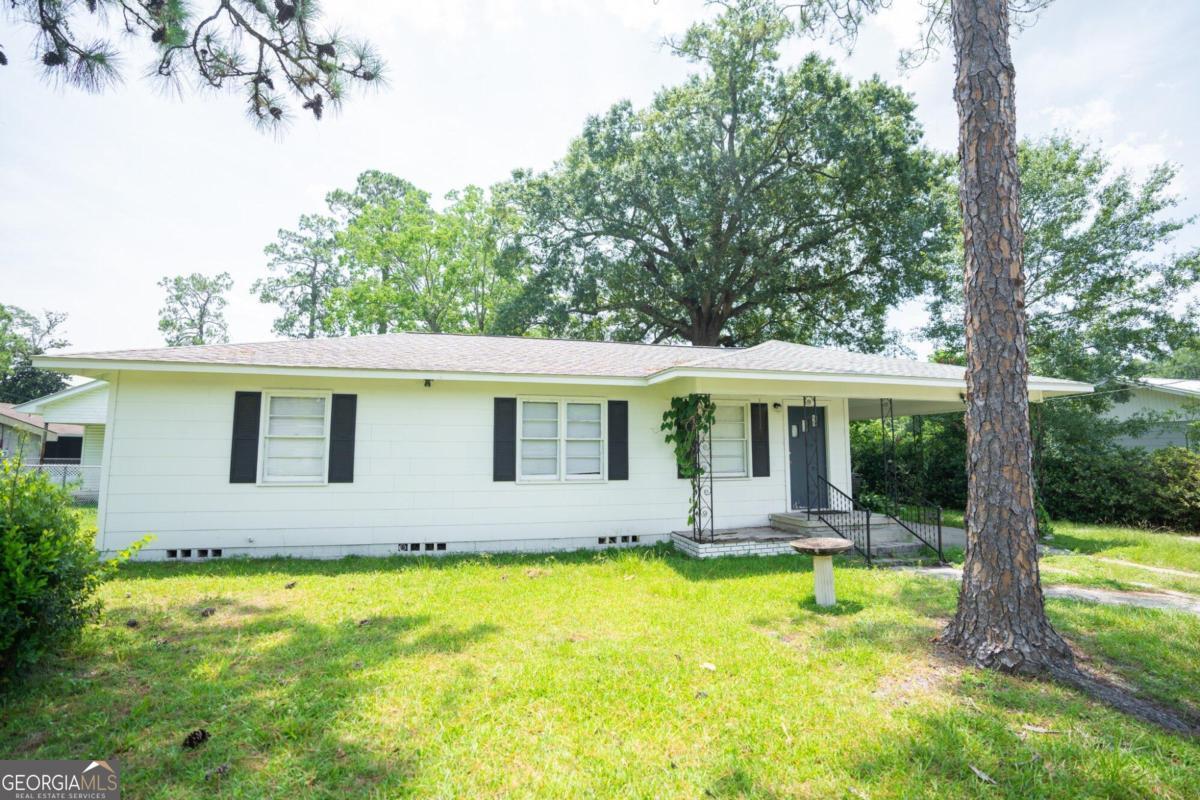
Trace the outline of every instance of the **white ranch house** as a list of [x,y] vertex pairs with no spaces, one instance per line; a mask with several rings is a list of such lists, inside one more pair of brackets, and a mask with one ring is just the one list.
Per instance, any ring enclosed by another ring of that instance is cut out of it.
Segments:
[[[686,526],[692,482],[679,478],[673,452],[659,426],[673,396],[710,393],[719,405],[711,442],[711,530],[764,528],[781,512],[820,506],[851,492],[849,421],[879,416],[882,398],[890,400],[896,416],[963,409],[963,368],[771,341],[743,349],[427,334],[386,335],[37,356],[35,365],[100,380],[25,405],[48,419],[82,423],[102,441],[97,546],[106,552],[119,549],[149,533],[156,538],[139,555],[144,559],[285,555],[311,557],[374,554],[576,549],[661,541]],[[1031,376],[1029,386],[1032,401],[1090,390],[1086,384]]]

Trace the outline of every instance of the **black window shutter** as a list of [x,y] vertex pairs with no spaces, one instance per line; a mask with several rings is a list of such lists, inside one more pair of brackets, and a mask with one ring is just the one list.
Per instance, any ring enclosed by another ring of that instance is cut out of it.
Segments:
[[767,403],[752,403],[750,407],[752,455],[752,477],[769,477],[770,470],[769,426],[768,407]]
[[354,479],[354,466],[357,396],[353,394],[333,394],[332,398],[330,427],[328,477],[329,483],[352,483]]
[[232,431],[230,483],[256,483],[258,475],[258,450],[262,392],[236,392]]
[[516,448],[517,406],[516,398],[499,398],[494,398],[493,476],[493,481],[516,481]]
[[608,480],[628,480],[628,454],[629,450],[628,435],[628,401],[609,400],[607,404],[608,424]]

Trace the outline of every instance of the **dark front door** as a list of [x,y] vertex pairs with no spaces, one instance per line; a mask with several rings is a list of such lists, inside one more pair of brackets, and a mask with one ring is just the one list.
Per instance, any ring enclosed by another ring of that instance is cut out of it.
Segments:
[[828,503],[828,491],[822,479],[828,479],[825,408],[788,406],[789,465],[791,506],[795,509],[806,508],[824,508]]

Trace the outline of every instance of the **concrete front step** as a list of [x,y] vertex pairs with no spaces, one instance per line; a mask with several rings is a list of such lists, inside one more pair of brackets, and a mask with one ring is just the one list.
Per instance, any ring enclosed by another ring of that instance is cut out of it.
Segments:
[[[770,514],[770,519],[772,526],[781,529],[794,529],[827,528],[826,524],[813,512],[811,519],[806,512],[800,511],[798,512],[782,512]],[[870,518],[872,528],[895,523],[890,518],[884,515],[872,513]],[[843,515],[836,512],[829,512],[825,515],[834,520]]]
[[[808,519],[804,513],[778,513],[769,515],[772,528],[802,535],[820,535],[821,532],[830,530],[830,526],[822,520],[815,517]],[[871,515],[871,537],[872,543],[915,542],[914,538],[906,529],[889,518],[881,515]],[[830,515],[830,519],[836,523],[837,517]]]

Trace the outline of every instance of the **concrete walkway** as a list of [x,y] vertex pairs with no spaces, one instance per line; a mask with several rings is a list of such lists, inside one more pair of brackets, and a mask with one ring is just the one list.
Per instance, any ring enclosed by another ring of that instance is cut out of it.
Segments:
[[[1043,592],[1048,597],[1077,600],[1109,605],[1131,606],[1161,610],[1181,611],[1200,617],[1200,597],[1184,593],[1165,590],[1153,592],[1126,592],[1104,589],[1059,585],[1043,585]],[[962,570],[956,567],[896,567],[896,569],[949,580],[962,580]]]
[[1124,560],[1104,557],[1092,557],[1098,561],[1110,564],[1140,569],[1154,573],[1178,577],[1200,579],[1200,573],[1184,570],[1152,566]]

